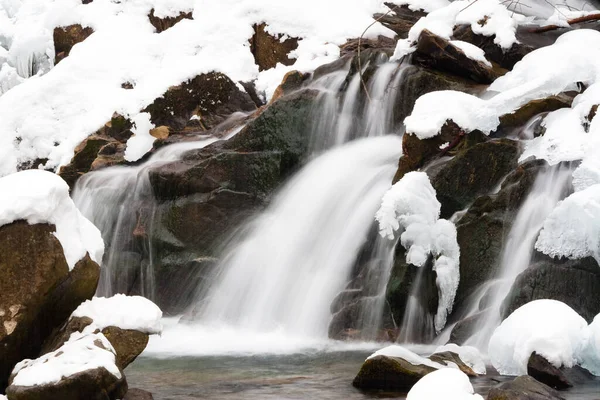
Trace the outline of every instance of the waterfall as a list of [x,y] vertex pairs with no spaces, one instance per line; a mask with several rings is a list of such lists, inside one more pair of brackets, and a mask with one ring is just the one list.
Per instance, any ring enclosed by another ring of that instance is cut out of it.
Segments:
[[291,334],[310,337],[326,337],[330,318],[329,305],[336,294],[344,288],[359,251],[365,241],[383,194],[389,189],[401,148],[401,139],[395,135],[359,140],[328,152],[311,162],[282,188],[266,211],[252,223],[249,231],[241,238],[236,238],[233,247],[227,251],[219,267],[220,275],[210,289],[198,315],[202,324],[223,324],[254,332],[280,330]]
[[483,311],[483,315],[477,325],[475,333],[467,340],[466,344],[475,346],[487,352],[487,345],[494,330],[501,322],[500,307],[510,290],[512,285],[519,274],[529,267],[533,254],[535,242],[546,218],[555,207],[558,202],[564,198],[571,175],[571,169],[560,165],[544,169],[538,175],[531,190],[516,216],[503,248],[497,275],[494,280],[487,283],[488,290],[479,296],[475,296],[471,309],[476,310],[484,295],[489,297],[487,301],[488,307]]

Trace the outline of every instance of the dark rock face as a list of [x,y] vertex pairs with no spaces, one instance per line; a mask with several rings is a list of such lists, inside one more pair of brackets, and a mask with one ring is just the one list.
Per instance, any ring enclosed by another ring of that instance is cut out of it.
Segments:
[[379,355],[365,361],[358,374],[353,381],[353,386],[361,390],[368,391],[397,391],[408,392],[416,382],[424,376],[436,370],[437,369],[424,365],[414,365],[400,358]]
[[157,33],[160,33],[172,27],[176,24],[184,19],[192,19],[192,13],[190,12],[185,13],[181,11],[178,16],[172,17],[166,17],[160,18],[155,15],[155,11],[156,10],[152,9],[148,17],[150,22],[155,28]]
[[298,38],[287,38],[282,41],[283,35],[279,34],[275,36],[268,33],[266,23],[254,25],[254,34],[250,42],[251,51],[254,56],[255,62],[259,67],[260,72],[274,67],[279,63],[286,65],[291,65],[296,61],[288,57],[289,53],[298,47]]
[[462,345],[470,338],[472,334],[476,332],[477,327],[481,319],[484,315],[482,311],[469,317],[463,319],[456,323],[456,324],[452,330],[449,342],[457,344]]
[[501,384],[491,389],[487,396],[487,400],[504,400],[508,399],[513,400],[564,400],[557,391],[529,376],[518,376],[515,380]]
[[6,387],[9,375],[15,364],[25,358],[37,358],[43,343],[55,328],[59,327],[68,316],[84,301],[91,298],[95,292],[100,274],[99,266],[87,256],[78,262],[71,272],[68,267],[61,244],[53,234],[55,230],[54,226],[46,224],[28,225],[25,221],[21,221],[0,227],[0,274],[3,278],[0,282],[0,377],[0,390]]
[[600,268],[595,260],[591,258],[587,258],[579,260],[557,260],[538,254],[538,261],[518,276],[504,302],[502,308],[502,317],[505,318],[522,305],[537,299],[552,299],[560,301],[571,307],[589,322],[600,312],[600,298],[596,295],[600,289]]
[[[249,112],[255,110],[256,106],[248,94],[239,90],[235,83],[225,75],[217,72],[212,72],[207,74],[201,74],[190,80],[179,85],[171,87],[144,110],[150,113],[152,123],[156,126],[166,126],[176,131],[182,131],[193,122],[189,129],[195,129],[199,131],[207,130],[214,127],[225,120],[231,114],[238,111]],[[190,122],[190,118],[194,115],[198,117],[195,121]]]
[[62,27],[58,27],[54,29],[53,36],[55,51],[55,64],[58,64],[62,60],[68,56],[71,50],[74,45],[81,42],[91,35],[94,32],[92,28],[88,27],[83,27],[78,24]]
[[542,356],[537,354],[536,352],[533,352],[528,360],[527,369],[528,375],[534,378],[538,381],[558,390],[566,389],[573,386],[568,379],[560,369],[554,366]]
[[447,40],[434,34],[425,28],[419,36],[413,58],[413,62],[420,65],[447,72],[469,79],[475,82],[487,84],[493,82],[497,77],[501,75],[500,71],[496,70],[491,66],[479,61],[474,60],[470,58],[459,48],[453,45]]
[[477,144],[459,153],[438,171],[430,175],[431,182],[436,191],[438,200],[442,203],[441,217],[447,218],[457,211],[463,209],[478,196],[488,193],[501,182],[504,177],[516,167],[519,153],[519,144],[515,141],[504,139],[492,140]]
[[347,303],[340,309],[334,313],[332,320],[329,326],[328,333],[329,338],[339,340],[371,340],[375,337],[376,340],[385,341],[395,341],[397,335],[396,328],[389,308],[386,303],[383,310],[379,329],[376,333],[372,331],[377,328],[363,325],[363,320],[371,316],[366,314],[374,311],[372,304],[381,300],[374,296],[369,297],[361,297],[353,301]]

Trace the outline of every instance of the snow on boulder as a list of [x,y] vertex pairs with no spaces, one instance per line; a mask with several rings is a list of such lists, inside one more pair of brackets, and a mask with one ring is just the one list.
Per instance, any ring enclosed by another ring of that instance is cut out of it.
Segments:
[[545,358],[553,365],[558,368],[562,366],[569,368],[580,362],[582,351],[586,345],[589,332],[587,322],[572,309],[563,303],[555,300],[536,300],[524,305],[511,314],[494,332],[489,343],[488,353],[493,366],[503,375],[527,375],[527,363],[533,351]]
[[68,266],[72,270],[78,261],[84,258],[88,254],[91,259],[98,264],[101,264],[104,246],[100,231],[80,213],[69,196],[69,188],[65,181],[53,173],[40,170],[27,170],[0,178],[0,226],[6,225],[19,220],[24,220],[31,224],[47,223],[56,226],[55,236],[61,243]]
[[485,375],[487,371],[486,370],[486,366],[483,357],[477,348],[470,346],[461,346],[451,343],[450,343],[443,346],[439,346],[434,352],[434,354],[439,353],[447,352],[451,352],[457,354],[462,362],[468,366],[476,373],[480,375]]
[[73,313],[71,317],[88,317],[92,319],[94,327],[101,330],[110,326],[114,326],[123,329],[135,330],[149,334],[160,334],[162,331],[162,323],[161,325],[162,312],[158,306],[151,301],[141,296],[129,296],[122,294],[118,294],[108,298],[102,297],[96,297],[81,304]]
[[585,368],[595,375],[600,377],[600,314],[598,314],[589,326],[589,336],[582,354],[581,359],[582,359],[581,366]]
[[440,203],[426,173],[422,172],[409,172],[389,190],[383,196],[381,206],[374,217],[379,222],[379,232],[382,237],[394,238],[396,230],[400,235],[400,242],[407,250],[406,261],[418,267],[424,266],[431,255],[435,261],[433,267],[437,275],[436,281],[439,295],[438,309],[435,318],[435,328],[439,333],[445,325],[447,316],[452,310],[455,296],[459,281],[459,261],[460,251],[458,246],[455,225],[449,221],[439,218],[441,207]]
[[70,399],[75,398],[98,398],[98,393],[104,393],[107,399],[123,398],[127,390],[127,384],[121,370],[115,365],[115,353],[110,343],[102,333],[76,336],[55,351],[42,356],[34,360],[24,360],[16,365],[10,379],[10,384],[6,391],[9,398],[17,400],[23,399],[42,398]]
[[470,382],[469,377],[464,373],[455,369],[440,369],[429,374],[420,379],[412,388],[407,395],[407,400],[431,400],[435,399],[456,400],[483,400],[482,396],[474,393],[474,389]]

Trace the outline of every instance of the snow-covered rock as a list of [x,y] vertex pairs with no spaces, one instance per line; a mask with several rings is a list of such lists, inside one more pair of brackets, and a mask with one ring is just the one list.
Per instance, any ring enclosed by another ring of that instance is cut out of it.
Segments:
[[459,400],[483,400],[482,396],[475,393],[467,375],[460,371],[455,369],[440,369],[425,376],[418,381],[409,392],[407,396],[407,400],[431,400],[436,399]]
[[436,282],[439,294],[438,309],[435,318],[435,327],[438,332],[445,326],[447,316],[452,310],[455,296],[459,281],[459,258],[460,252],[456,237],[456,229],[453,223],[439,218],[441,207],[434,190],[425,172],[409,172],[399,181],[383,196],[381,206],[375,217],[379,224],[379,231],[381,236],[393,239],[396,231],[400,234],[400,243],[407,249],[406,262],[421,267],[426,263],[430,255],[435,259],[433,267],[437,275]]
[[503,375],[523,375],[527,373],[527,362],[534,351],[545,358],[553,365],[558,368],[562,366],[569,368],[579,363],[589,335],[588,323],[572,309],[563,303],[553,300],[537,300],[526,304],[515,311],[495,330],[489,342],[488,353],[493,366]]
[[6,225],[19,220],[24,220],[31,224],[48,223],[56,226],[55,236],[61,243],[69,268],[73,269],[76,263],[88,254],[92,260],[100,265],[104,249],[104,244],[99,230],[78,211],[69,195],[69,187],[61,178],[49,172],[40,170],[27,170],[0,178],[0,226]]
[[471,368],[475,373],[482,375],[486,375],[486,366],[483,357],[477,348],[470,346],[461,346],[451,343],[438,347],[433,353],[450,352],[454,353],[458,355],[461,361]]

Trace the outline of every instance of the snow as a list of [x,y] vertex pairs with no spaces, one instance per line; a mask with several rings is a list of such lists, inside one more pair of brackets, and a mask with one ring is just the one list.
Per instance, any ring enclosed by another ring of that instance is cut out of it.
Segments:
[[139,160],[142,157],[151,149],[156,138],[150,135],[150,130],[156,127],[150,122],[150,113],[138,113],[132,120],[134,127],[132,131],[134,135],[127,141],[127,145],[124,156],[126,160],[131,162]]
[[434,259],[433,269],[437,275],[436,282],[439,294],[438,308],[435,318],[435,327],[437,332],[441,331],[445,325],[447,316],[452,310],[455,295],[459,280],[459,249],[456,236],[456,229],[453,223],[439,218],[441,207],[426,172],[409,172],[383,196],[380,209],[376,213],[375,218],[379,224],[379,232],[381,236],[393,240],[397,230],[400,234],[400,242],[407,251],[406,256],[406,262],[421,267],[426,263],[431,254]]
[[368,360],[380,355],[390,357],[400,358],[404,360],[413,365],[425,365],[435,369],[454,368],[458,367],[454,364],[449,362],[449,366],[443,365],[439,363],[432,361],[428,358],[422,357],[408,349],[402,346],[398,345],[390,345],[390,346],[383,348],[370,355],[367,359]]
[[467,375],[461,371],[454,369],[440,369],[424,376],[412,387],[407,396],[407,400],[433,400],[437,399],[454,400],[483,400],[482,396],[474,393],[474,390]]
[[83,303],[72,313],[71,318],[76,317],[89,317],[94,321],[89,330],[93,331],[96,329],[101,330],[110,326],[114,326],[123,329],[135,330],[149,334],[159,334],[162,330],[161,317],[162,319],[162,312],[159,307],[149,300],[140,296],[127,296],[123,294],[117,294],[108,298],[100,297],[96,297]]
[[589,329],[586,321],[567,305],[558,301],[545,299],[533,301],[524,305],[512,313],[494,332],[489,343],[488,353],[493,366],[503,375],[522,375],[527,374],[527,363],[532,352],[536,352],[545,358],[556,367],[571,367],[579,362],[589,334]]
[[450,43],[458,48],[463,51],[467,57],[473,60],[481,62],[487,66],[492,67],[492,65],[487,59],[483,50],[476,46],[470,43],[458,40],[451,40]]
[[25,220],[30,224],[47,223],[55,225],[56,229],[55,236],[61,243],[68,266],[72,270],[77,262],[84,258],[87,252],[91,259],[97,263],[101,264],[104,247],[104,243],[99,230],[80,213],[69,196],[69,187],[63,179],[50,172],[39,170],[27,170],[0,178],[0,227],[18,220]]
[[589,326],[589,330],[590,330],[587,343],[582,353],[582,360],[581,365],[595,375],[600,377],[600,314],[598,314]]
[[451,120],[467,131],[479,130],[488,135],[499,126],[499,116],[512,113],[531,100],[540,99],[566,91],[577,90],[577,82],[590,86],[600,77],[600,66],[597,62],[600,57],[600,32],[584,29],[580,29],[565,33],[559,37],[553,45],[538,49],[525,56],[510,72],[494,81],[487,90],[486,99],[455,91],[441,91],[428,93],[420,97],[415,104],[412,114],[405,119],[406,131],[415,134],[422,139],[437,135],[447,120]]
[[435,10],[448,6],[451,3],[447,0],[396,0],[391,2],[399,6],[407,6],[410,10],[415,11],[421,10],[427,13],[429,13]]
[[457,354],[463,363],[470,367],[474,372],[480,375],[485,375],[487,371],[485,363],[483,357],[477,348],[470,346],[461,346],[454,344],[450,343],[443,346],[438,347],[434,352],[434,354],[448,351]]
[[[517,25],[523,18],[508,11],[506,7],[497,0],[458,0],[450,3],[438,2],[429,4],[431,11],[428,15],[422,18],[410,29],[407,39],[399,40],[392,59],[397,61],[414,50],[414,45],[417,41],[422,31],[426,29],[439,36],[446,39],[451,39],[455,25],[465,24],[470,26],[474,33],[486,36],[494,36],[494,42],[503,49],[507,50],[517,41],[515,35]],[[471,48],[467,51],[471,54],[480,52]]]
[[[84,371],[103,368],[116,377],[121,379],[121,373],[115,363],[115,351],[110,343],[102,333],[74,336],[56,351],[44,355],[34,360],[27,359],[18,363],[13,370],[14,378],[11,385],[20,386],[29,386],[44,385],[56,383],[63,379]],[[105,350],[99,347],[94,343],[100,341]]]
[[[257,87],[269,98],[287,71],[295,69],[308,73],[319,65],[339,58],[339,45],[361,34],[373,21],[373,13],[387,11],[381,0],[309,0],[302,2],[271,0],[132,0],[124,2],[100,0],[84,5],[78,0],[1,0],[0,8],[0,59],[6,59],[7,65],[0,70],[2,94],[0,98],[0,176],[15,172],[20,161],[48,158],[45,168],[56,168],[69,162],[77,145],[107,122],[115,112],[134,119],[142,118],[137,114],[167,89],[199,74],[216,71],[226,74],[235,82],[256,80]],[[253,24],[266,22],[268,33],[300,37],[299,46],[291,55],[297,61],[291,66],[282,66],[260,73],[251,53],[248,41],[253,33]],[[74,46],[69,56],[54,67],[53,28],[77,23],[93,28],[94,33],[84,41]],[[193,20],[184,20],[160,34],[156,33],[147,16],[153,7],[157,16],[175,16],[181,11],[193,11]],[[128,159],[136,159],[151,140],[146,133],[147,124],[141,124],[128,152]],[[366,37],[375,37],[381,34],[393,37],[394,33],[377,23],[368,30]],[[128,90],[121,87],[124,82],[134,82],[134,88]]]

